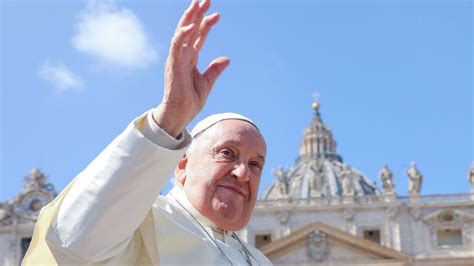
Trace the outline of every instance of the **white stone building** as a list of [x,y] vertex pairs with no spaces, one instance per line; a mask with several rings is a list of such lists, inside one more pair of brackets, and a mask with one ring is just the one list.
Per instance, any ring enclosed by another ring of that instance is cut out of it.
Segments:
[[[322,121],[318,103],[313,103],[314,117],[309,127],[305,129],[303,139],[300,145],[300,154],[294,166],[287,169],[279,168],[273,173],[276,178],[257,203],[254,213],[247,227],[239,233],[248,242],[260,248],[271,260],[274,264],[295,265],[474,265],[474,194],[438,195],[419,195],[423,177],[413,162],[406,174],[409,179],[409,197],[397,197],[392,180],[393,175],[388,167],[384,166],[379,175],[382,182],[383,192],[368,178],[358,170],[343,163],[341,156],[336,153],[336,144],[331,131]],[[468,174],[469,183],[474,187],[474,163]]]
[[[358,170],[343,163],[342,157],[336,153],[336,143],[329,128],[322,122],[318,103],[313,103],[314,117],[312,123],[305,131],[300,147],[300,154],[294,166],[288,169],[279,168],[274,171],[275,181],[265,192],[257,203],[254,213],[247,227],[240,231],[241,237],[262,250],[274,264],[295,265],[474,265],[474,194],[438,195],[419,195],[423,177],[414,163],[406,174],[410,181],[408,197],[397,196],[393,185],[391,172],[386,165],[380,173],[383,192],[368,178]],[[27,249],[39,210],[56,196],[53,186],[47,182],[47,176],[34,168],[25,179],[25,187],[15,198],[0,205],[0,265],[18,266]],[[470,185],[474,189],[474,163],[467,174]]]

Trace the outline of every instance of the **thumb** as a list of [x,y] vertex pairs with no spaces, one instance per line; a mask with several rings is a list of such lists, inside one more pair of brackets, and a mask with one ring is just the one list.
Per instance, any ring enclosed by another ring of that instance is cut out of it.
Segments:
[[210,89],[212,88],[215,82],[220,75],[226,68],[230,63],[230,59],[226,57],[220,57],[215,59],[209,64],[209,65],[203,74],[204,79],[206,80],[208,84]]

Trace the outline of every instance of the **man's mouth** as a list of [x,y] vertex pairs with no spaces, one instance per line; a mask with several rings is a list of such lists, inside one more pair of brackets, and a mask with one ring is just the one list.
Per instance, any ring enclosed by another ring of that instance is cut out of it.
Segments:
[[219,186],[231,191],[244,197],[244,198],[247,197],[245,193],[242,190],[242,189],[234,185],[219,185]]

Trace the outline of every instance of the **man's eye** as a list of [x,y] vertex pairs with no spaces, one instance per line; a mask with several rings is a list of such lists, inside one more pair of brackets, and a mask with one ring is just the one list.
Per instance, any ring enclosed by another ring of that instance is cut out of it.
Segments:
[[222,149],[220,152],[220,154],[224,156],[225,157],[233,157],[233,153],[232,150],[228,149]]
[[251,166],[256,168],[260,170],[262,169],[262,167],[260,163],[256,161],[254,161],[250,163]]

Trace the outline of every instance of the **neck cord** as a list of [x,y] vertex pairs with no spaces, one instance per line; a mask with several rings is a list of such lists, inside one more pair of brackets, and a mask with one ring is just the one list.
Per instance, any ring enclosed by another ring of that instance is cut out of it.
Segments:
[[242,247],[245,253],[246,259],[249,265],[252,266],[252,262],[251,261],[250,256],[256,261],[259,266],[260,266],[259,262],[258,261],[247,248],[242,242],[241,240],[235,232],[233,232],[232,235],[233,238],[237,240]]
[[[174,200],[179,204],[181,208],[183,208],[186,212],[201,228],[206,234],[207,236],[213,243],[223,256],[227,259],[229,263],[233,266],[233,264],[231,260],[230,259],[219,246],[217,242],[215,240],[204,227],[194,216],[187,208],[185,208],[183,204],[175,197],[174,196]],[[232,236],[232,237],[238,241],[242,248],[245,254],[245,255],[239,250],[244,257],[248,265],[252,266],[252,263],[250,258],[249,255],[250,254],[254,260],[258,262],[255,258],[250,252],[243,244],[238,236],[233,231]],[[223,235],[225,239],[225,234],[223,234]]]

